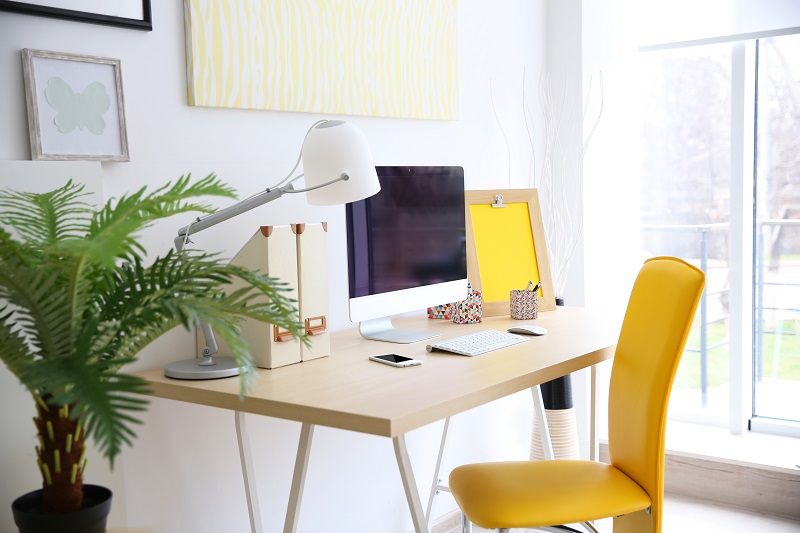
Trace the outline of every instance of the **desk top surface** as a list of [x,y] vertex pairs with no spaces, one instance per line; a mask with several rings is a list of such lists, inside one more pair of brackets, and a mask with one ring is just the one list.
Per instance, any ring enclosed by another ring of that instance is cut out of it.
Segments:
[[[238,378],[203,381],[183,381],[165,377],[161,368],[137,374],[150,382],[153,396],[390,437],[394,437],[425,425],[611,358],[619,333],[620,322],[601,310],[561,307],[557,311],[541,312],[535,321],[519,321],[504,317],[485,318],[481,324],[459,325],[446,321],[415,317],[394,320],[396,327],[439,332],[441,337],[411,344],[396,344],[363,339],[355,328],[331,334],[332,356],[273,369],[257,369],[258,376],[249,393],[240,400]],[[471,357],[440,352],[426,353],[425,346],[429,343],[485,329],[505,330],[520,323],[534,323],[548,329],[547,335],[530,338],[529,342]],[[401,368],[369,361],[367,356],[393,352],[421,360],[423,365]]]

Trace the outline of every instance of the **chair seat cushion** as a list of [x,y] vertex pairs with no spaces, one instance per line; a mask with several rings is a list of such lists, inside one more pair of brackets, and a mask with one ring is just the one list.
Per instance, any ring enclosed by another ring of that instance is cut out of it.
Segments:
[[449,480],[450,488],[460,508],[471,522],[483,528],[517,528],[576,523],[615,516],[645,509],[651,505],[651,499],[641,487],[615,467],[603,463],[588,461],[557,460],[553,461],[535,461],[484,463],[460,466],[452,471]]

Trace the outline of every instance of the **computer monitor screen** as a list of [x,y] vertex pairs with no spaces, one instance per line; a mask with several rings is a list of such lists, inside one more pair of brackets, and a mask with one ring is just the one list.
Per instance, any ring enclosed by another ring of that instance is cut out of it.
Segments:
[[346,205],[348,253],[348,268],[351,321],[360,322],[360,331],[365,337],[396,342],[412,342],[435,336],[427,332],[420,338],[416,332],[393,329],[390,316],[435,305],[463,299],[466,295],[466,240],[463,169],[459,167],[416,167],[382,166],[376,168],[382,190],[372,197]]

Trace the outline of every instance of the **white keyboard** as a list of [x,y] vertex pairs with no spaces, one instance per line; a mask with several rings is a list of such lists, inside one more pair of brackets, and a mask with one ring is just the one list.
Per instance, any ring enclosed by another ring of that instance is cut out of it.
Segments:
[[478,332],[469,334],[449,339],[426,346],[427,352],[440,351],[445,351],[468,356],[474,356],[515,345],[523,342],[527,342],[529,338],[514,334],[495,330],[485,330]]

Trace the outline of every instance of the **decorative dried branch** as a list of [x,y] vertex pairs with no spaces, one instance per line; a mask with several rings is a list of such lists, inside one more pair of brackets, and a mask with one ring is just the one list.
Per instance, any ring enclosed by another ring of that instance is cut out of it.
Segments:
[[[536,154],[533,121],[526,95],[526,80],[523,72],[523,107],[531,151],[529,166],[529,186],[539,188],[539,196],[542,202],[543,220],[554,283],[555,297],[563,298],[568,269],[583,232],[583,174],[586,151],[598,125],[603,109],[603,75],[599,73],[599,111],[585,138],[583,134],[590,99],[592,95],[592,76],[580,117],[576,109],[567,107],[567,90],[565,81],[560,103],[554,100],[551,75],[540,75],[539,88],[539,99],[543,117],[544,153],[538,183],[536,179]],[[574,150],[575,146],[582,146],[579,154]],[[561,180],[555,179],[557,170]]]

